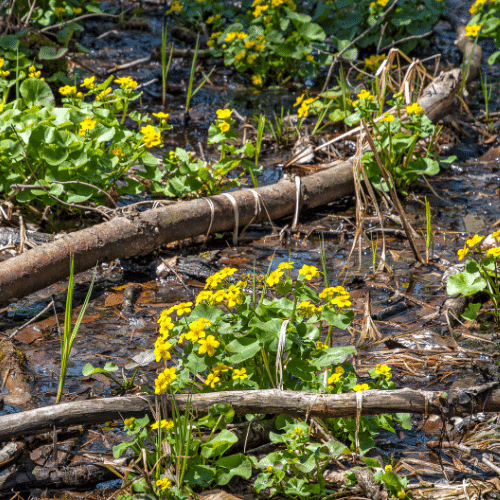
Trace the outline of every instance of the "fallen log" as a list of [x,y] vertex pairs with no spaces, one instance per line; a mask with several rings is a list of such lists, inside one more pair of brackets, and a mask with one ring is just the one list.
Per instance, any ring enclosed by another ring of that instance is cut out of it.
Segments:
[[[297,192],[300,188],[300,206],[309,209],[323,205],[353,192],[353,160],[348,160],[335,167],[302,178],[300,185],[285,179],[273,185],[252,190],[246,189],[237,192],[184,202],[141,213],[133,212],[104,223],[79,231],[0,263],[0,307],[66,278],[69,274],[70,255],[75,254],[75,273],[82,272],[92,267],[99,261],[111,261],[118,258],[126,258],[148,254],[167,243],[214,232],[228,231],[249,224],[283,217],[294,212],[296,207]],[[460,69],[441,74],[423,93],[421,104],[425,112],[435,121],[446,115],[460,84]]]
[[[359,403],[358,399],[361,395],[361,413],[371,415],[389,413],[414,413],[426,415],[435,414],[447,417],[462,415],[469,415],[475,412],[500,412],[500,390],[496,388],[499,383],[490,383],[485,385],[463,389],[455,389],[449,392],[406,389],[396,390],[370,390],[359,393],[335,394],[321,394],[298,391],[283,391],[275,389],[221,392],[191,395],[176,394],[175,400],[180,412],[184,411],[188,402],[193,413],[206,414],[211,406],[217,403],[230,403],[237,414],[284,414],[299,418],[313,417],[326,418],[353,416],[357,414]],[[57,428],[86,424],[96,424],[133,417],[139,418],[146,414],[153,415],[156,404],[155,396],[139,395],[70,402],[2,416],[0,418],[0,442]],[[172,396],[164,394],[164,403],[170,408]]]

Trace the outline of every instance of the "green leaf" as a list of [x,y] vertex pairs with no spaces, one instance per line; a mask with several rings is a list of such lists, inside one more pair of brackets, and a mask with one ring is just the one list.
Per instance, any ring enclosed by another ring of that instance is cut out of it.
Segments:
[[356,353],[356,349],[352,346],[343,346],[339,347],[334,347],[322,350],[318,356],[311,359],[310,363],[318,369],[322,368],[323,366],[334,365],[338,365],[342,364],[352,355]]
[[38,59],[43,60],[53,60],[61,58],[68,52],[68,48],[59,48],[47,46],[41,46],[38,55]]
[[226,452],[232,445],[238,441],[237,435],[225,429],[215,436],[208,442],[202,444],[201,454],[203,458],[208,459],[208,458],[220,456]]
[[247,360],[255,356],[259,352],[261,347],[260,342],[253,337],[244,337],[235,339],[229,343],[226,347],[227,351],[235,353],[227,359],[228,363],[237,364]]
[[481,303],[470,303],[466,308],[461,316],[468,320],[473,321],[477,318],[477,315],[481,307]]
[[20,42],[17,36],[13,35],[7,35],[0,37],[0,47],[5,50],[8,51],[16,51],[19,47]]
[[354,311],[350,310],[341,310],[338,312],[332,309],[325,309],[323,312],[323,317],[329,324],[337,327],[343,330],[347,329],[351,324],[354,318]]
[[205,487],[209,486],[214,479],[216,474],[216,468],[204,465],[198,464],[196,465],[191,465],[187,471],[184,477],[185,482],[190,485],[196,486]]
[[20,92],[24,100],[27,107],[31,107],[36,105],[53,106],[55,105],[54,97],[48,84],[40,79],[30,78],[26,78],[22,83],[20,87]]
[[220,458],[215,464],[217,467],[216,480],[217,484],[222,486],[227,484],[234,476],[240,476],[246,479],[250,479],[252,472],[252,467],[249,458],[243,454],[236,454],[229,456]]
[[395,421],[399,423],[404,429],[410,430],[412,427],[411,414],[407,413],[397,413],[395,414],[394,415]]
[[482,278],[476,279],[473,275],[472,280],[470,274],[465,272],[461,272],[451,276],[448,282],[447,287],[447,294],[452,295],[461,294],[465,296],[473,295],[475,293],[481,291],[485,289],[487,285],[486,281]]

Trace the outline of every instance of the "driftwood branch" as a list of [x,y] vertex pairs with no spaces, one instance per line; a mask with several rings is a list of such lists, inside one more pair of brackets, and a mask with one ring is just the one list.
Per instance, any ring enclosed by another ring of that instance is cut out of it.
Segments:
[[[331,395],[271,389],[267,390],[233,391],[192,395],[176,395],[175,400],[179,410],[183,413],[190,398],[190,408],[193,412],[205,414],[211,406],[217,403],[230,403],[237,414],[285,414],[299,418],[312,417],[327,418],[355,416],[357,412],[356,393],[340,394]],[[144,395],[79,401],[40,408],[0,417],[0,442],[57,428],[86,424],[96,424],[133,417],[141,417],[145,414],[153,415],[155,406],[155,396]],[[371,415],[387,413],[414,413],[426,415],[435,414],[447,417],[458,415],[469,415],[475,412],[500,412],[500,390],[496,389],[498,383],[492,383],[466,389],[456,389],[449,393],[442,391],[427,391],[407,389],[381,391],[376,389],[362,392],[362,413]],[[171,405],[171,395],[161,396],[167,405]]]

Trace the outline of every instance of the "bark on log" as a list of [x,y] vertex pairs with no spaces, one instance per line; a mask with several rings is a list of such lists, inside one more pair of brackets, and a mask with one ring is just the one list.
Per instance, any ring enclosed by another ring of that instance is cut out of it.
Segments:
[[[75,272],[81,272],[94,266],[97,262],[148,254],[167,243],[212,232],[228,231],[235,227],[235,211],[229,198],[224,195],[210,197],[211,203],[205,199],[192,200],[141,213],[133,213],[71,234],[62,239],[36,248],[0,264],[0,307],[63,279],[69,275],[70,254],[75,254]],[[274,185],[253,190],[256,196],[248,188],[231,194],[238,206],[238,221],[240,226],[286,216],[295,210],[296,184],[287,180],[283,180]],[[352,166],[352,161],[346,161],[336,167],[302,178],[301,187],[301,206],[308,209],[320,206],[353,192],[354,188]],[[443,117],[448,111],[460,81],[460,70],[453,70],[442,75],[424,92],[421,104],[425,112],[435,121]]]
[[[71,425],[93,424],[133,417],[141,417],[146,413],[150,415],[155,407],[155,396],[144,395],[79,401],[40,408],[19,413],[0,416],[0,442],[56,428],[67,427]],[[271,389],[265,390],[234,391],[193,395],[190,404],[191,411],[205,414],[211,406],[217,403],[230,403],[237,414],[285,414],[296,417],[313,416],[323,418],[330,418],[356,415],[357,408],[356,393],[331,395]],[[407,389],[382,391],[376,390],[362,391],[362,414],[402,413],[435,414],[447,417],[458,415],[469,415],[475,412],[500,412],[500,390],[496,388],[499,383],[490,383],[481,386],[454,390],[449,393],[442,391],[426,391]],[[183,412],[191,395],[176,395],[175,399],[180,411]],[[169,405],[172,397],[165,394],[165,403]]]

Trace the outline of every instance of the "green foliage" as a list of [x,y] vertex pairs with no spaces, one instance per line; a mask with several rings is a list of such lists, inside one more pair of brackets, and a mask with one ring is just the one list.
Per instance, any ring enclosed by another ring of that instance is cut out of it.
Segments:
[[60,402],[66,378],[68,363],[73,344],[90,299],[97,270],[96,269],[86,297],[75,324],[73,330],[71,329],[72,307],[73,288],[74,268],[74,256],[72,253],[70,264],[70,275],[66,302],[64,322],[64,328],[60,338],[61,367],[60,372],[59,383],[56,398],[56,404]]
[[122,369],[122,380],[119,379],[111,375],[112,372],[118,371],[119,367],[113,362],[107,362],[103,368],[97,367],[93,367],[93,364],[88,363],[83,367],[82,371],[82,375],[86,377],[92,376],[94,374],[99,373],[104,375],[119,385],[121,389],[126,390],[133,387],[135,378],[138,372],[138,366],[136,369],[131,379],[129,381]]
[[[257,279],[264,284],[261,290],[256,287],[257,277],[253,275],[253,289],[247,293],[248,282],[242,281],[230,284],[229,279],[237,270],[225,268],[208,278],[206,288],[198,294],[195,302],[182,302],[163,311],[159,319],[160,330],[154,351],[157,361],[164,360],[165,366],[155,382],[155,393],[208,392],[224,390],[261,389],[277,387],[287,390],[302,390],[334,394],[373,389],[393,389],[391,367],[379,365],[369,372],[371,382],[359,383],[349,358],[356,352],[352,346],[336,347],[332,345],[334,327],[347,329],[354,319],[349,293],[341,286],[329,287],[325,278],[324,289],[319,292],[309,284],[321,275],[315,266],[304,265],[296,273],[292,263],[282,262],[277,269]],[[257,492],[269,487],[272,495],[279,493],[300,498],[310,497],[321,498],[330,492],[322,475],[331,457],[349,452],[348,446],[364,456],[374,445],[374,438],[381,428],[394,432],[394,420],[409,429],[410,419],[408,415],[382,415],[361,418],[358,427],[354,418],[334,418],[324,422],[336,438],[325,444],[316,443],[311,434],[310,425],[281,415],[276,420],[277,433],[272,432],[269,438],[281,448],[261,460],[239,454],[225,456],[237,439],[225,426],[235,417],[230,405],[220,404],[211,408],[208,415],[195,421],[186,413],[181,416],[174,410],[174,421],[155,424],[169,433],[161,438],[170,442],[175,472],[164,469],[157,451],[147,451],[148,467],[156,481],[167,481],[171,492],[157,492],[163,498],[188,492],[193,486],[209,487],[213,483],[224,485],[236,474],[249,479],[252,465],[261,471],[255,483]],[[126,422],[134,437],[133,441],[118,445],[114,451],[116,458],[130,447],[138,458],[149,431],[135,425],[130,419]],[[195,430],[199,433],[202,426],[209,429],[210,437],[202,441],[190,431]],[[166,362],[171,359],[174,346],[179,360],[175,367],[167,367]],[[133,487],[145,487],[141,478]]]
[[[464,296],[470,296],[480,292],[484,292],[488,294],[494,305],[494,316],[496,321],[500,323],[500,278],[498,272],[498,261],[500,257],[500,247],[496,246],[492,246],[486,249],[480,245],[484,237],[477,234],[467,240],[463,248],[458,251],[459,260],[469,256],[465,263],[464,270],[451,276],[447,284],[447,293],[450,295],[460,294]],[[480,303],[470,303],[463,314],[464,319],[475,320],[481,307]],[[490,235],[488,239],[496,244],[500,241],[500,230]]]
[[[478,37],[481,39],[492,38],[498,48],[500,49],[500,6],[497,2],[493,1],[487,2],[479,0],[476,0],[474,4],[470,7],[470,11],[473,16],[466,28],[467,35],[470,37]],[[500,50],[498,50],[489,57],[488,62],[490,65],[495,63],[500,57]]]
[[[203,20],[213,30],[208,45],[215,56],[223,56],[226,65],[232,65],[239,71],[250,75],[253,84],[259,87],[272,80],[282,84],[292,77],[316,76],[320,65],[331,64],[333,53],[343,51],[359,35],[375,24],[384,16],[384,31],[377,26],[344,52],[341,57],[350,60],[358,59],[360,50],[371,48],[383,49],[400,40],[415,37],[404,41],[398,47],[406,53],[416,47],[419,42],[426,43],[425,37],[415,38],[429,32],[446,10],[445,2],[434,0],[406,0],[386,14],[390,7],[389,0],[351,2],[340,0],[324,0],[298,4],[291,0],[245,0],[240,9],[209,1],[190,0],[183,2],[175,0],[166,14],[182,19],[186,24],[198,30]],[[334,44],[334,52],[324,43],[327,38]]]

